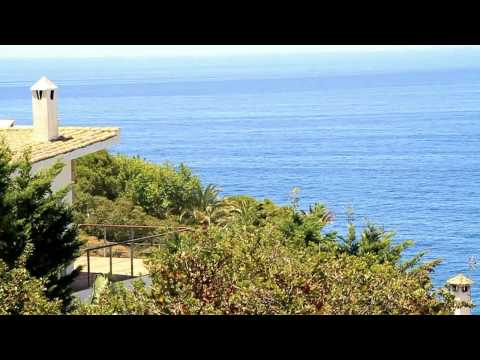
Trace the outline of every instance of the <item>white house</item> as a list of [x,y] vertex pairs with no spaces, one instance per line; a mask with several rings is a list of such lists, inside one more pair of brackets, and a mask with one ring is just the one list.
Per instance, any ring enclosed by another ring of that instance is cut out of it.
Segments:
[[[107,148],[119,142],[120,129],[103,127],[59,127],[57,105],[59,96],[57,86],[44,76],[31,87],[32,100],[33,122],[32,126],[16,126],[12,120],[6,120],[0,121],[0,137],[3,137],[16,158],[21,155],[25,149],[30,149],[31,155],[32,170],[34,173],[42,169],[49,167],[59,160],[65,164],[61,173],[57,176],[52,185],[53,190],[57,190],[71,183],[75,178],[75,159]],[[72,203],[72,191],[66,197],[67,202]]]
[[[32,100],[33,122],[32,126],[16,126],[14,120],[0,120],[0,138],[3,138],[13,153],[14,158],[21,156],[24,150],[29,149],[33,173],[49,167],[59,160],[65,165],[62,171],[54,180],[52,186],[53,191],[58,190],[74,182],[75,178],[75,159],[105,149],[119,142],[120,129],[104,127],[59,127],[57,106],[58,98],[58,87],[45,76],[31,87]],[[71,190],[67,195],[65,201],[72,204],[73,197]],[[64,272],[69,274],[73,269],[73,263]]]

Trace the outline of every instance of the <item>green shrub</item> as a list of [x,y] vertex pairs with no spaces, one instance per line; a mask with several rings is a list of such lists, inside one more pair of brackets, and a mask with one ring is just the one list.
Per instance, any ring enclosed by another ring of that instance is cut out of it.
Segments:
[[4,262],[0,260],[0,315],[34,315],[61,314],[62,302],[58,299],[48,299],[45,293],[47,289],[47,280],[43,278],[38,278],[32,277],[26,268],[26,262],[32,251],[28,246],[13,266],[9,266]]
[[119,198],[125,198],[130,200],[136,205],[140,206],[147,214],[161,219],[166,217],[170,214],[180,214],[192,201],[193,192],[200,184],[199,178],[193,175],[190,169],[183,165],[176,167],[168,163],[159,165],[148,162],[138,157],[129,157],[121,155],[112,156],[105,151],[101,151],[76,160],[76,192],[80,197],[84,194],[95,196],[101,196],[113,201]]
[[95,305],[83,305],[77,313],[154,314],[449,314],[453,309],[453,298],[443,290],[434,290],[429,275],[436,264],[423,264],[408,271],[400,266],[390,262],[380,263],[374,255],[359,256],[319,251],[318,247],[312,243],[304,246],[288,241],[284,233],[273,225],[269,224],[252,230],[239,225],[222,228],[212,225],[205,231],[199,230],[192,234],[184,234],[171,241],[153,255],[148,263],[153,285],[147,290],[139,284],[132,292],[116,287],[104,293]]
[[[130,200],[123,198],[119,198],[113,201],[101,196],[96,196],[92,197],[88,196],[83,199],[83,204],[85,215],[79,219],[82,223],[93,224],[135,225],[146,226],[155,226],[159,228],[163,226],[164,222],[152,216],[146,214],[141,207],[134,205]],[[107,240],[116,242],[129,240],[131,235],[137,238],[154,234],[159,230],[151,229],[135,229],[133,235],[130,229],[119,229],[111,228],[107,230]],[[89,234],[103,239],[104,233],[102,227],[87,227],[83,229]]]
[[[78,202],[82,212],[93,223],[136,224],[188,224],[194,226],[195,232],[172,236],[151,255],[147,265],[152,278],[152,285],[148,290],[139,283],[130,291],[115,285],[103,292],[94,303],[80,305],[76,312],[80,314],[447,314],[452,312],[454,306],[453,297],[444,289],[435,289],[432,285],[430,275],[439,262],[421,263],[422,253],[402,263],[402,252],[413,243],[409,240],[396,244],[393,239],[394,234],[370,223],[357,235],[355,226],[349,221],[347,236],[343,237],[335,232],[325,232],[325,228],[335,217],[323,204],[316,204],[305,211],[299,209],[298,189],[292,191],[292,206],[280,206],[267,199],[262,201],[246,196],[220,197],[218,189],[212,185],[204,187],[188,168],[152,164],[140,159],[121,156],[107,156],[103,153],[98,160],[110,168],[109,173],[117,175],[115,180],[103,181],[95,179],[93,188],[83,185]],[[82,164],[90,171],[95,162],[90,159]],[[110,193],[101,187],[113,188]]]
[[92,196],[101,196],[111,200],[116,199],[122,193],[124,186],[119,178],[120,172],[119,166],[115,157],[111,155],[106,151],[102,150],[75,160],[75,172],[76,192],[88,194]]

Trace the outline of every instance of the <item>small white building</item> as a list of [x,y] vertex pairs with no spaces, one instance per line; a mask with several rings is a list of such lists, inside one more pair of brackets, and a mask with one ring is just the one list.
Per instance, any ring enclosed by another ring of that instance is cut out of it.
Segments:
[[[31,155],[32,170],[34,173],[49,167],[59,160],[65,164],[61,173],[57,176],[52,185],[53,190],[58,190],[72,183],[75,178],[75,159],[105,149],[119,142],[120,129],[103,127],[59,127],[57,106],[58,102],[58,87],[46,77],[43,77],[31,87],[33,122],[31,126],[16,126],[12,120],[0,121],[0,138],[4,138],[13,153],[14,157],[21,156],[24,150],[30,149]],[[72,192],[70,191],[66,198],[67,202],[72,203]]]
[[[105,149],[119,142],[120,129],[104,127],[59,127],[57,106],[58,102],[58,87],[45,76],[31,87],[33,122],[31,126],[16,126],[14,120],[0,120],[0,138],[3,138],[13,153],[14,158],[21,156],[25,150],[29,149],[33,173],[51,167],[55,162],[60,161],[65,165],[62,171],[54,180],[52,184],[52,191],[60,190],[75,181],[75,160],[86,155]],[[67,195],[65,201],[69,203],[73,202],[73,195],[71,190]],[[73,269],[73,263],[64,272],[69,274]]]
[[[459,303],[465,303],[472,304],[471,286],[473,283],[473,281],[462,274],[460,274],[452,278],[447,281],[447,284],[450,291],[455,297],[455,301]],[[455,310],[454,315],[471,315],[471,309],[468,307],[460,307]]]

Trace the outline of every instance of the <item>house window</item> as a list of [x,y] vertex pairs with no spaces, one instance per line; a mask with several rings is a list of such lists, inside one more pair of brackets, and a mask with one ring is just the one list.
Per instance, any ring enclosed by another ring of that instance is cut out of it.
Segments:
[[463,286],[462,288],[462,292],[466,293],[467,292],[469,291],[469,286]]
[[455,293],[457,290],[457,286],[456,285],[452,285],[452,289]]
[[53,100],[54,100],[54,91],[52,90],[50,94],[50,99]]

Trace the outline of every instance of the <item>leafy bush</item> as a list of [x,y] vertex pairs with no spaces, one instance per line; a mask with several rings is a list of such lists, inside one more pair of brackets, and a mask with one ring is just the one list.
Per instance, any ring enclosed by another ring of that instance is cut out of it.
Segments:
[[87,303],[76,302],[75,309],[72,313],[74,315],[161,315],[150,298],[151,293],[145,287],[141,279],[133,282],[133,289],[127,289],[119,283],[112,284],[101,293],[98,297]]
[[121,155],[113,156],[104,151],[100,151],[77,160],[76,167],[77,184],[76,190],[79,195],[83,193],[93,196],[103,196],[112,201],[121,198],[130,200],[144,210],[146,214],[162,219],[173,213],[179,215],[192,200],[193,191],[200,183],[199,177],[194,176],[188,167],[181,165],[177,168],[168,163],[161,165],[150,163],[138,157],[129,157]]
[[120,169],[115,157],[111,156],[107,151],[103,150],[75,160],[75,172],[76,192],[81,194],[84,193],[93,196],[100,196],[105,197],[110,200],[116,199],[122,192],[124,188],[124,184],[119,180]]
[[283,232],[272,224],[252,230],[240,225],[221,227],[213,225],[206,230],[198,230],[192,234],[181,235],[156,252],[148,263],[153,285],[148,290],[139,285],[130,292],[117,286],[103,293],[95,305],[82,305],[77,313],[154,314],[449,314],[453,309],[453,297],[442,290],[434,290],[429,275],[437,263],[429,263],[407,269],[392,262],[379,263],[375,255],[356,256],[345,253],[322,252],[314,243],[303,246],[288,240]]
[[142,207],[150,215],[160,218],[166,217],[169,213],[180,214],[187,205],[191,202],[191,198],[193,191],[200,183],[199,177],[194,176],[189,168],[182,164],[177,168],[168,163],[161,165],[152,164],[138,158],[130,158],[123,156],[119,156],[118,159],[121,170],[119,178],[125,183],[125,191],[126,197],[132,199],[134,203]]
[[27,246],[22,254],[17,260],[13,266],[9,266],[4,262],[0,260],[0,315],[32,315],[61,314],[62,302],[58,299],[48,299],[45,294],[47,286],[47,279],[32,277],[29,273],[25,266],[28,258],[32,252],[31,246]]
[[[155,226],[159,227],[165,224],[164,222],[152,216],[146,214],[141,207],[134,205],[131,201],[124,198],[119,198],[113,201],[101,196],[85,196],[82,200],[82,204],[85,214],[81,216],[77,215],[77,220],[82,223],[95,224],[135,225],[146,226]],[[130,229],[108,229],[108,241],[125,241],[130,239]],[[85,230],[90,234],[100,238],[104,237],[103,228],[97,227],[86,227]],[[135,229],[135,237],[147,236],[152,234],[157,230],[153,229]]]
[[[173,236],[159,249],[153,253],[147,265],[152,278],[152,285],[148,290],[139,283],[130,291],[116,285],[109,287],[91,304],[80,304],[75,313],[84,314],[447,314],[453,312],[454,298],[444,289],[435,289],[432,285],[430,275],[439,262],[421,263],[422,253],[402,263],[402,254],[413,242],[394,243],[394,233],[370,223],[358,234],[353,222],[349,220],[347,235],[343,237],[336,232],[325,232],[326,227],[335,217],[323,204],[315,204],[305,211],[299,209],[298,191],[292,191],[292,206],[279,206],[267,199],[262,201],[246,196],[219,197],[219,189],[212,185],[204,187],[188,168],[181,166],[177,169],[168,164],[155,165],[140,159],[102,154],[97,161],[94,156],[81,165],[87,168],[82,176],[86,176],[98,162],[110,168],[107,172],[115,175],[115,180],[94,179],[95,186],[81,185],[79,206],[93,223],[176,224],[180,223],[192,225],[196,230],[192,233]],[[109,185],[113,190],[107,191]]]

